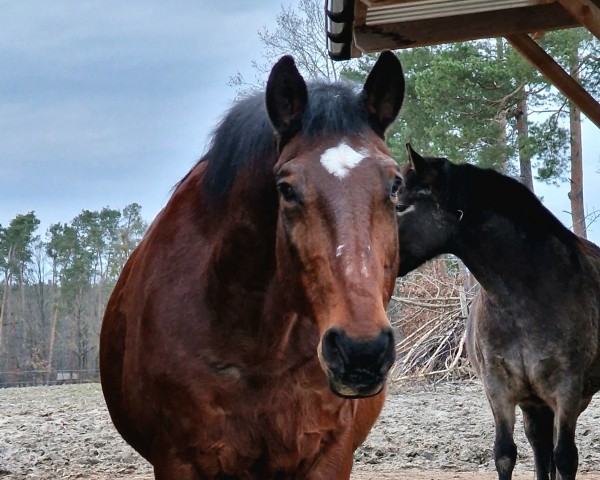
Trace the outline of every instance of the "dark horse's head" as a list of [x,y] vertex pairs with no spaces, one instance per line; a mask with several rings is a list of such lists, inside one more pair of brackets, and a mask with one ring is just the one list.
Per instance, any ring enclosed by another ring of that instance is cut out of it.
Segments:
[[275,169],[279,203],[276,238],[276,257],[278,279],[315,322],[320,336],[317,351],[322,369],[327,374],[332,392],[345,397],[363,397],[377,394],[383,387],[386,375],[395,359],[395,344],[385,309],[393,289],[398,266],[398,245],[396,219],[396,194],[400,179],[397,166],[384,143],[384,132],[400,111],[404,93],[403,73],[399,61],[391,52],[383,52],[359,93],[350,88],[324,84],[307,86],[290,56],[283,57],[273,68],[266,88],[266,103],[269,117],[277,135],[279,156]]
[[456,164],[445,158],[422,157],[407,143],[408,161],[401,169],[402,182],[397,193],[397,215],[400,251],[400,261],[399,276],[405,275],[429,259],[444,253],[456,254],[474,272],[482,267],[481,257],[473,262],[472,253],[481,251],[484,246],[490,248],[490,240],[510,244],[518,240],[514,231],[527,236],[530,246],[534,241],[543,240],[548,232],[570,244],[572,236],[556,218],[543,206],[531,191],[518,181],[493,170],[466,164]]
[[405,275],[430,259],[440,254],[452,252],[453,240],[463,213],[458,207],[456,195],[448,194],[452,177],[450,170],[455,166],[444,158],[423,158],[407,143],[408,161],[401,169],[402,181],[397,194],[397,216],[400,250],[400,259],[399,276]]

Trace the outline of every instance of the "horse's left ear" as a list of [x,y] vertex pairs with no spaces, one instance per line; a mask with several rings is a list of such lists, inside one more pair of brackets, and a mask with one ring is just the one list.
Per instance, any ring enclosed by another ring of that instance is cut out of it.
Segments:
[[410,143],[406,143],[407,154],[410,166],[417,174],[422,173],[425,169],[427,165],[425,159],[415,151]]
[[266,87],[266,107],[271,122],[278,135],[280,147],[292,137],[299,132],[302,126],[302,119],[307,101],[307,90],[306,83],[296,67],[292,56],[286,55],[277,62],[272,69]]
[[411,144],[407,142],[406,146],[410,167],[426,185],[433,185],[438,177],[438,172],[435,167],[429,163],[429,162],[413,149]]
[[391,51],[383,51],[368,76],[361,94],[368,116],[369,122],[374,131],[383,138],[388,127],[397,117],[403,102],[405,90],[404,76],[400,61]]

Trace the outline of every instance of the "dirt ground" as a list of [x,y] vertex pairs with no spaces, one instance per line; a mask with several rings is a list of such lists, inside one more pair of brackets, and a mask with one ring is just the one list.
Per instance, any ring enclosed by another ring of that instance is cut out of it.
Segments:
[[[404,479],[425,480],[495,480],[492,451],[493,425],[491,414],[480,385],[474,382],[437,384],[416,384],[395,386],[389,395],[381,417],[363,445],[355,454],[354,480]],[[147,480],[153,479],[151,467],[122,440],[110,422],[98,384],[40,387],[0,390],[0,476],[1,480],[32,479]],[[600,401],[596,398],[580,418],[577,431],[580,464],[578,480],[600,480]],[[514,480],[533,479],[532,453],[523,435],[521,420],[518,416],[516,431],[518,457]]]

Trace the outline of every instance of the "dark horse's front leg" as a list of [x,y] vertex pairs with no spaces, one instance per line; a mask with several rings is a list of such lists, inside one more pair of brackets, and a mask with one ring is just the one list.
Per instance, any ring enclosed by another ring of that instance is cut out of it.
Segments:
[[536,480],[555,480],[555,466],[553,452],[553,446],[554,414],[551,408],[546,405],[536,404],[521,405],[523,417],[525,433],[532,448],[534,456],[535,468],[535,476]]

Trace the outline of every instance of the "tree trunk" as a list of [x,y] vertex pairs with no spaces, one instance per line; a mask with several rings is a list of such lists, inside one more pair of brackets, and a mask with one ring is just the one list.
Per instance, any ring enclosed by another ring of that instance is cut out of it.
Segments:
[[12,261],[14,246],[11,246],[8,251],[7,263],[8,267],[5,271],[4,287],[2,299],[2,303],[0,306],[0,356],[3,352],[3,329],[4,319],[6,315],[6,311],[8,307],[9,294],[10,290],[10,282],[11,276],[10,265]]
[[55,343],[58,314],[60,299],[61,298],[57,298],[55,304],[51,322],[49,341],[48,354],[48,372],[47,383],[49,386],[51,380],[52,372],[54,371],[53,362]]
[[520,175],[522,183],[526,186],[533,192],[534,190],[531,160],[531,156],[528,147],[527,149],[528,131],[527,94],[524,89],[522,99],[518,102],[517,107],[516,118],[519,154]]
[[10,275],[7,270],[5,277],[3,294],[2,299],[2,303],[0,306],[0,355],[3,351],[3,328],[5,313],[8,307],[8,303],[10,286]]
[[[504,105],[500,105],[500,109],[497,113],[495,119],[500,128],[498,144],[502,148],[502,152],[499,164],[500,171],[506,174],[508,163],[508,158],[504,148],[507,143],[507,112]],[[496,58],[499,63],[502,64],[505,56],[503,39],[499,36],[496,40]]]
[[[23,262],[19,267],[19,290],[20,296],[19,300],[20,304],[19,309],[21,320],[22,335],[23,335],[22,341],[22,345],[30,350],[31,349],[27,348],[32,346],[27,344],[30,340],[28,333],[30,329],[30,322],[27,318],[25,310],[25,284],[24,273],[25,265]],[[28,355],[32,352],[28,351],[27,353]]]
[[[581,121],[581,114],[578,108],[570,101],[569,106],[570,138],[571,148],[571,189],[568,195],[571,205],[571,212],[573,228],[574,233],[586,239],[587,237],[584,206],[583,179],[582,146]],[[573,77],[578,80],[579,61],[576,47],[571,56],[570,72]]]

